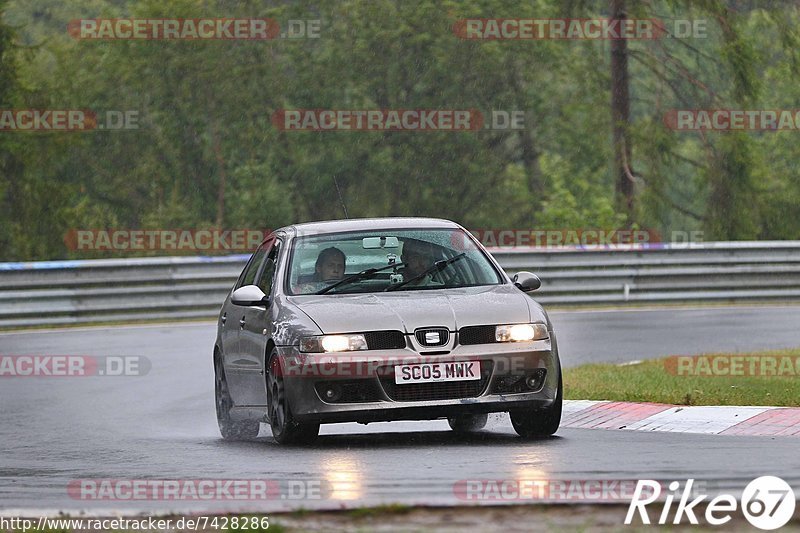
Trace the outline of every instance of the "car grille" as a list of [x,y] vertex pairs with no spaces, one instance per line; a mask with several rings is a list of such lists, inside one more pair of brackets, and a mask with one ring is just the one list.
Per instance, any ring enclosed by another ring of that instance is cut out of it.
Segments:
[[395,349],[402,349],[406,347],[406,342],[404,334],[399,331],[387,330],[389,331],[379,331],[365,332],[364,334],[369,350]]
[[481,361],[481,380],[405,384],[399,385],[394,382],[394,367],[381,367],[378,371],[378,376],[387,376],[380,378],[380,382],[389,398],[395,401],[412,402],[457,399],[478,397],[484,392],[488,384],[492,371],[493,365],[492,361]]
[[[381,396],[379,388],[376,381],[371,378],[369,379],[363,379],[344,381],[336,381],[316,382],[315,388],[320,398],[327,403],[360,403],[381,401]],[[329,400],[325,399],[324,391],[331,385],[337,385],[341,393],[340,397],[335,400]]]
[[495,334],[496,326],[486,325],[488,326],[472,326],[464,327],[459,330],[459,343],[463,345],[489,344],[497,342]]

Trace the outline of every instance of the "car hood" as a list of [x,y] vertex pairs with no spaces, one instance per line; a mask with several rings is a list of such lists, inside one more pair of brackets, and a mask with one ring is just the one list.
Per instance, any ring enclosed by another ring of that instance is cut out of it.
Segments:
[[446,327],[453,331],[465,326],[508,323],[547,322],[546,317],[539,306],[529,306],[530,298],[511,284],[451,289],[401,291],[361,294],[293,296],[286,298],[310,317],[325,334],[385,330],[398,330],[409,333],[420,327]]

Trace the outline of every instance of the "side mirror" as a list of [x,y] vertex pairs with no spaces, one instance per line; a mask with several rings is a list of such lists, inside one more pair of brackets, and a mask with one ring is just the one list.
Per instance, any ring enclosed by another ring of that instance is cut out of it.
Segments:
[[234,305],[243,306],[253,306],[268,305],[269,303],[268,298],[258,286],[252,285],[248,285],[240,287],[233,292],[231,296],[231,301]]
[[512,281],[518,288],[524,292],[528,292],[533,291],[541,287],[541,281],[538,276],[529,272],[523,271],[517,273],[512,277]]

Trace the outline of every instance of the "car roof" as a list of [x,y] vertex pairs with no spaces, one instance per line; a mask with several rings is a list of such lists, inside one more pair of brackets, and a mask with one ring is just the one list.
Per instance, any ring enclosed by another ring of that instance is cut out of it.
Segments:
[[461,227],[454,222],[445,219],[414,217],[386,217],[382,218],[372,218],[350,219],[311,222],[292,225],[279,229],[293,235],[310,235],[356,231],[375,230],[426,229],[453,229]]

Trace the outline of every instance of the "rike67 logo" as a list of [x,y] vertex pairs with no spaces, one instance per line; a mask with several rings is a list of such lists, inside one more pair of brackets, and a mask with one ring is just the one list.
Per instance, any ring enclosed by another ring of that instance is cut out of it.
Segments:
[[[761,530],[774,530],[784,526],[792,519],[796,507],[795,495],[790,485],[780,478],[772,476],[762,476],[750,482],[741,495],[741,506],[734,496],[722,493],[706,503],[704,517],[708,524],[716,526],[728,523],[732,518],[732,514],[739,509],[750,524]],[[668,486],[669,491],[663,499],[663,506],[656,523],[662,525],[669,523],[676,525],[681,524],[684,519],[694,525],[700,524],[694,511],[700,512],[696,507],[707,499],[708,495],[700,495],[690,501],[694,480],[689,478],[681,491],[681,484],[677,481],[671,482]],[[651,524],[647,506],[661,500],[662,485],[658,482],[650,480],[640,480],[637,485],[624,522],[627,526],[632,523],[637,512],[643,524]],[[678,502],[673,513],[673,503],[677,498]]]

